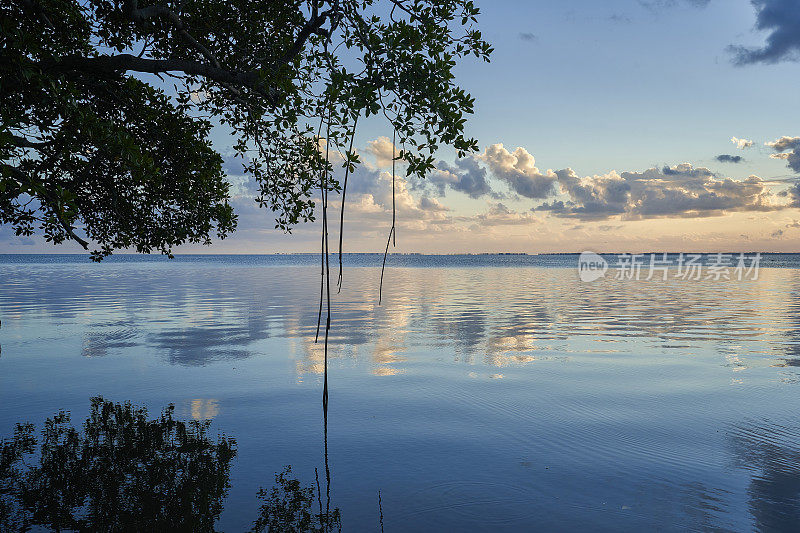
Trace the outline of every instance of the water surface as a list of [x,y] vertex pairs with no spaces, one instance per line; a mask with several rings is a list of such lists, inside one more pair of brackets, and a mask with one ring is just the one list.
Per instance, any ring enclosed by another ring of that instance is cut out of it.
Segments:
[[[703,530],[792,529],[800,521],[800,261],[796,255],[766,255],[758,281],[618,280],[579,281],[574,256],[392,256],[387,267],[382,305],[378,305],[378,256],[347,256],[343,291],[334,295],[329,370],[328,455],[332,504],[340,509],[344,531],[374,530],[379,524],[378,490],[386,531],[505,530],[544,528]],[[147,406],[155,417],[170,402],[184,419],[212,419],[211,431],[236,438],[238,450],[231,472],[231,487],[218,528],[225,531],[246,531],[258,514],[257,488],[269,486],[286,464],[308,486],[324,467],[321,399],[323,350],[315,341],[320,275],[317,256],[181,257],[177,259],[117,257],[98,266],[79,256],[7,256],[0,258],[0,438],[10,436],[17,421],[40,423],[60,409],[69,410],[77,424],[88,414],[92,396]]]

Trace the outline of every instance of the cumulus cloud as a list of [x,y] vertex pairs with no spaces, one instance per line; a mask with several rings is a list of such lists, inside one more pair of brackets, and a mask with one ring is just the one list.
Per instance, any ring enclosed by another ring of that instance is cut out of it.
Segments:
[[446,206],[442,204],[439,200],[435,198],[431,198],[426,196],[421,198],[419,202],[419,208],[425,211],[449,211],[450,209]]
[[763,181],[754,175],[742,181],[737,181],[727,178],[721,180],[711,179],[703,183],[703,187],[692,187],[685,184],[670,184],[663,187],[654,186],[658,181],[646,183],[632,199],[632,205],[628,214],[628,218],[646,218],[676,216],[687,217],[700,217],[715,216],[734,211],[761,211],[770,210],[775,207],[769,203],[769,193]]
[[491,205],[490,209],[485,213],[477,215],[471,218],[480,226],[496,226],[519,225],[526,225],[534,223],[539,220],[529,212],[518,212],[510,208],[504,204],[499,202]]
[[752,147],[754,145],[754,141],[747,139],[734,137],[731,138],[731,142],[737,146],[741,150]]
[[[356,167],[356,171],[348,178],[347,203],[345,210],[346,221],[359,222],[359,233],[369,233],[379,230],[384,231],[386,223],[391,223],[391,215],[394,204],[396,209],[397,225],[407,231],[431,232],[440,231],[452,224],[452,217],[449,213],[450,209],[438,199],[429,195],[418,198],[413,194],[412,188],[404,173],[398,173],[394,179],[394,187],[391,173],[376,168],[366,163]],[[333,208],[340,208],[338,201],[333,201]]]
[[778,193],[778,196],[788,199],[791,207],[796,207],[800,208],[800,180],[791,186],[787,189]]
[[800,137],[793,137],[783,136],[775,141],[765,143],[765,145],[772,148],[776,153],[771,155],[772,158],[786,160],[789,168],[800,174]]
[[557,177],[553,171],[549,170],[543,174],[536,166],[534,157],[523,148],[518,146],[513,153],[504,148],[503,144],[499,143],[487,147],[482,158],[488,165],[491,172],[494,176],[508,184],[513,191],[523,197],[534,199],[543,199],[547,197],[553,192]]
[[557,216],[582,219],[605,219],[615,215],[631,220],[650,218],[679,217],[701,217],[716,216],[735,211],[768,211],[784,207],[772,201],[772,196],[764,181],[754,175],[740,182],[727,178],[718,178],[708,169],[686,163],[660,169],[651,168],[643,172],[614,172],[599,176],[579,177],[570,168],[557,172],[562,192],[569,196],[569,201],[557,200],[533,208],[538,211],[548,211]]
[[200,103],[208,99],[209,93],[206,91],[191,91],[189,94],[190,98],[193,103]]
[[[396,207],[398,228],[409,233],[461,232],[540,224],[542,219],[537,212],[547,213],[552,217],[573,220],[573,230],[585,221],[601,221],[604,225],[599,231],[614,231],[619,221],[659,218],[685,218],[717,216],[734,212],[764,212],[800,206],[800,178],[776,195],[770,188],[777,185],[776,181],[766,182],[755,176],[740,180],[720,177],[708,169],[687,163],[635,172],[613,172],[582,177],[570,168],[542,171],[536,167],[536,160],[526,149],[519,147],[510,152],[501,144],[490,145],[480,156],[469,156],[450,163],[439,161],[436,171],[423,181],[398,173],[394,180],[394,203],[392,195],[392,174],[366,160],[349,176],[345,224],[349,231],[368,239],[376,238],[389,229],[393,203]],[[259,240],[266,214],[252,202],[254,185],[244,177],[228,175],[230,180],[243,179],[232,201],[240,217],[240,229],[251,232],[252,240]],[[485,198],[494,200],[484,213],[467,213],[461,208],[454,210],[443,202],[446,191],[458,191],[473,199]],[[783,137],[767,144],[778,156],[790,162],[800,144],[800,137]],[[391,142],[385,137],[367,144],[375,159],[391,166]],[[331,152],[340,183],[343,176],[338,153]],[[238,161],[226,158],[225,165],[230,174],[236,172]],[[498,182],[506,184],[511,194],[502,197],[496,190]],[[333,196],[330,207],[339,210],[339,197]]]
[[581,178],[571,169],[563,169],[556,173],[562,192],[568,194],[570,198],[569,206],[560,201],[556,202],[543,208],[559,214],[568,215],[586,219],[605,218],[614,215],[624,213],[630,197],[630,184],[616,172],[612,172],[606,175]]
[[395,150],[393,154],[393,143],[387,136],[381,136],[376,139],[367,143],[366,152],[374,156],[378,168],[387,168],[391,167],[393,158],[399,150]]
[[774,148],[778,152],[783,152],[787,150],[794,149],[800,147],[800,137],[794,137],[784,136],[774,141],[765,143],[765,145]]
[[742,156],[725,154],[723,154],[716,156],[716,160],[720,162],[727,163],[739,163],[745,160]]
[[229,175],[234,175],[238,176],[244,174],[244,166],[245,162],[241,157],[237,157],[232,155],[224,155],[223,158],[222,169]]
[[425,179],[423,184],[415,182],[415,187],[423,188],[427,185],[434,187],[439,196],[444,196],[447,188],[464,193],[473,198],[478,198],[485,195],[494,195],[487,179],[487,172],[474,157],[470,156],[465,158],[456,160],[454,165],[450,165],[444,161],[439,162],[435,171]]
[[732,46],[728,48],[734,53],[734,63],[741,65],[757,63],[774,63],[782,61],[795,61],[800,60],[800,6],[796,0],[750,0],[756,10],[756,29],[770,32],[763,47],[757,48],[750,48],[742,46]]

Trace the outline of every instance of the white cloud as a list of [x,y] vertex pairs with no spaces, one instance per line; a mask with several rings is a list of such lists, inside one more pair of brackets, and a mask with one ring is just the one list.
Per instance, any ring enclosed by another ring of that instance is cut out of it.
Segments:
[[800,173],[800,137],[794,137],[784,136],[774,141],[765,143],[766,146],[772,148],[776,153],[769,156],[776,159],[782,159],[787,161],[787,166],[795,172]]
[[501,142],[487,147],[481,158],[488,164],[490,170],[494,176],[506,182],[514,192],[524,197],[534,199],[544,199],[552,194],[557,177],[552,170],[542,173],[535,165],[535,158],[523,148],[518,146],[512,153],[505,149]]
[[754,176],[739,181],[728,178],[719,178],[706,168],[684,163],[672,167],[652,168],[642,172],[612,172],[608,174],[581,178],[568,168],[557,172],[562,190],[570,199],[546,202],[533,210],[540,211],[549,211],[556,216],[583,219],[605,219],[615,216],[630,220],[673,217],[684,218],[718,216],[737,211],[770,211],[785,208],[787,204],[778,202],[761,178]]
[[[570,168],[540,171],[533,155],[521,146],[510,151],[501,144],[488,146],[480,156],[469,156],[451,163],[440,161],[436,171],[424,180],[407,178],[401,170],[394,177],[398,245],[416,243],[414,249],[431,251],[508,249],[497,242],[520,247],[535,233],[538,244],[558,251],[583,239],[589,244],[598,237],[621,239],[629,227],[637,239],[652,242],[664,233],[653,219],[672,218],[671,228],[693,223],[692,218],[721,216],[733,213],[760,212],[765,214],[800,205],[800,183],[774,194],[778,182],[766,182],[755,176],[740,180],[722,177],[708,169],[687,163],[641,171],[616,171],[583,177]],[[365,143],[371,156],[349,176],[345,217],[345,233],[350,251],[382,249],[392,220],[392,174],[385,169],[391,166],[391,141],[385,137]],[[272,214],[257,207],[253,199],[254,184],[247,177],[237,176],[240,161],[230,160],[226,166],[234,186],[234,204],[240,223],[235,239],[254,247],[276,242],[281,237],[272,230]],[[299,225],[283,246],[293,249],[318,246],[319,218],[316,223]],[[800,138],[783,137],[767,145],[777,151],[775,155],[788,160]],[[332,194],[330,204],[333,219],[332,236],[338,232],[340,197]],[[340,184],[344,175],[337,152],[330,152]],[[492,200],[486,209],[475,209],[475,199]],[[617,232],[619,221],[638,221],[625,225],[625,232]],[[703,227],[722,227],[723,221],[708,221]],[[504,194],[498,185],[506,184],[511,194]],[[582,225],[579,231],[567,231],[577,223]],[[445,191],[464,194],[449,196],[445,202]],[[778,229],[787,223],[775,221]],[[371,162],[380,160],[383,169]],[[600,221],[598,225],[582,221]]]
[[800,146],[800,137],[795,137],[784,136],[774,141],[770,142],[766,142],[765,145],[774,149],[779,152],[782,152],[787,150],[796,148]]
[[539,222],[541,221],[529,212],[518,212],[508,207],[502,203],[491,204],[490,209],[485,213],[476,215],[472,218],[478,226],[483,226],[487,227],[496,226],[521,225],[527,225]]
[[383,169],[391,167],[393,159],[399,151],[396,146],[393,153],[393,145],[391,139],[385,136],[381,136],[374,140],[367,142],[366,151],[375,157],[377,167]]

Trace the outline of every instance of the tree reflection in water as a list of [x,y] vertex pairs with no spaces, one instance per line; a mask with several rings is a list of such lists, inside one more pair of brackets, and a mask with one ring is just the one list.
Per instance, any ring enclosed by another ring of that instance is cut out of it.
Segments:
[[[228,492],[231,463],[236,454],[236,441],[228,437],[208,438],[209,421],[181,421],[174,418],[174,406],[170,406],[156,419],[148,420],[146,409],[93,397],[90,414],[81,431],[71,426],[69,414],[62,411],[45,422],[40,443],[36,439],[32,423],[18,424],[11,440],[0,441],[0,531],[26,531],[34,527],[78,531],[213,531]],[[339,511],[323,512],[320,494],[318,490],[319,514],[313,513],[314,491],[291,478],[291,467],[287,468],[276,477],[276,484],[270,491],[260,490],[258,496],[263,502],[252,531],[329,531],[341,528]],[[32,461],[38,449],[38,461]]]
[[309,532],[320,533],[328,531],[341,531],[341,520],[339,508],[329,512],[322,510],[320,491],[316,492],[319,505],[319,514],[314,514],[313,509],[315,493],[313,487],[303,487],[298,480],[291,478],[291,467],[287,466],[284,471],[276,475],[276,483],[269,492],[262,488],[258,493],[259,499],[264,502],[260,509],[260,513],[254,525],[253,531],[257,533],[268,532]]

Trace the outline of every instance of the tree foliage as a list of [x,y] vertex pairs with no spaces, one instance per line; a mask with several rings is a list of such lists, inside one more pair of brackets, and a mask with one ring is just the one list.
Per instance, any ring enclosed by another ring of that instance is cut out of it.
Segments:
[[212,129],[221,128],[233,136],[234,152],[258,185],[257,203],[275,213],[277,227],[285,230],[314,218],[315,190],[340,191],[331,167],[319,149],[323,123],[328,148],[340,150],[351,169],[360,159],[346,148],[360,116],[383,115],[396,135],[408,173],[423,176],[434,167],[433,153],[446,144],[460,154],[477,149],[476,141],[464,135],[465,116],[473,111],[474,99],[455,83],[453,70],[459,60],[470,55],[487,61],[492,49],[474,26],[479,12],[471,0],[171,0],[145,5],[133,0],[0,0],[0,162],[0,223],[10,224],[18,235],[31,235],[39,228],[49,241],[77,240],[99,260],[120,247],[171,254],[173,247],[184,243],[210,243],[213,234],[223,238],[236,228],[222,158],[209,141]]

